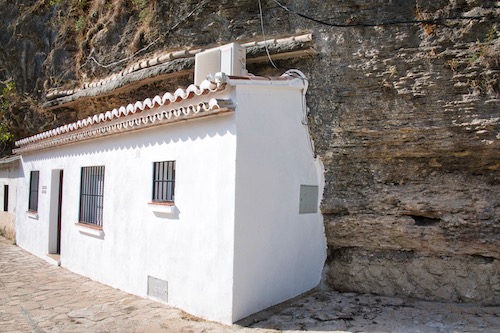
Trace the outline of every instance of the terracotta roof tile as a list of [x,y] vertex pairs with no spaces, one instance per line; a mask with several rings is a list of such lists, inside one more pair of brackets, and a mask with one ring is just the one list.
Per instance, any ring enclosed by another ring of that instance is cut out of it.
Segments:
[[[192,57],[201,52],[205,49],[194,49],[192,50],[182,50],[170,51],[132,64],[117,74],[113,74],[106,78],[96,81],[88,83],[84,83],[81,87],[69,90],[63,90],[55,89],[47,94],[46,98],[50,100],[65,96],[71,95],[79,91],[89,88],[93,88],[101,86],[119,77],[139,70],[168,62],[177,59]],[[254,41],[241,44],[245,47],[251,47],[269,45],[273,44],[280,45],[284,45],[296,42],[304,43],[311,42],[313,38],[312,34],[309,33],[285,38],[269,39],[263,41]]]
[[[191,85],[184,89],[179,88],[173,93],[168,92],[161,96],[157,96],[116,108],[112,110],[82,119],[75,122],[16,141],[16,146],[21,147],[53,137],[88,127],[93,125],[139,113],[145,110],[163,106],[171,105],[199,96],[206,95],[224,90],[227,84],[218,84],[205,80],[199,86]],[[197,113],[204,110],[212,110],[219,107],[217,99],[212,98],[207,101],[198,103],[193,105],[181,106],[168,111],[162,112],[162,115],[154,115],[150,119],[154,122],[156,119],[165,117],[168,119],[173,116],[177,117],[183,114],[186,115],[192,112]],[[17,148],[16,153],[21,151]],[[122,125],[127,126],[128,122]]]
[[[173,93],[167,93],[140,101],[76,121],[72,123],[19,140],[15,144],[20,148],[13,151],[17,154],[42,149],[83,140],[98,136],[109,135],[129,129],[167,122],[171,122],[209,115],[232,111],[232,102],[215,98],[217,93],[225,90],[227,86],[236,85],[285,85],[307,90],[307,80],[302,72],[295,70],[289,70],[279,77],[263,77],[250,75],[246,76],[228,76],[223,73],[216,73],[215,78],[216,82],[205,80],[198,86],[193,84],[184,89],[180,88]],[[183,102],[201,96],[205,98],[198,98],[196,102],[189,104]],[[170,108],[158,108],[162,106],[170,106]],[[144,112],[156,108],[159,109],[149,112]]]

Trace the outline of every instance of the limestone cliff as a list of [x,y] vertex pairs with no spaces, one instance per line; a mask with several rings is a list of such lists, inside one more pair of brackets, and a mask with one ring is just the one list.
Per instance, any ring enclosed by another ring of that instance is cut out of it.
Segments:
[[[499,177],[500,43],[499,2],[486,0],[389,1],[375,0],[287,0],[262,0],[263,23],[267,36],[274,38],[305,32],[313,33],[313,45],[318,54],[305,58],[275,60],[277,70],[268,63],[248,65],[250,72],[257,74],[280,74],[288,68],[299,68],[309,79],[308,103],[310,127],[317,153],[324,162],[326,183],[321,205],[329,246],[325,279],[336,289],[432,299],[500,304],[500,192]],[[36,131],[82,115],[121,105],[157,90],[169,90],[192,80],[191,74],[133,89],[122,95],[110,95],[66,108],[44,111],[39,108],[50,88],[78,86],[87,81],[117,73],[131,63],[166,49],[204,48],[234,41],[244,42],[262,37],[258,0],[154,1],[129,0],[15,1],[0,0],[0,10],[4,19],[0,23],[0,81],[13,80],[26,108],[9,110],[38,120],[33,129],[19,121],[11,130],[18,135]]]

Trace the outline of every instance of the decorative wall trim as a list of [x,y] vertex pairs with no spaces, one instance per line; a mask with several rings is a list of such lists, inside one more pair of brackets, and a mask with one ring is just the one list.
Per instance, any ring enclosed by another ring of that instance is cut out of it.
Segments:
[[[213,98],[208,101],[155,112],[151,112],[140,116],[132,117],[125,117],[129,114],[123,113],[111,113],[117,118],[121,117],[126,119],[105,123],[113,118],[101,117],[103,114],[94,116],[91,121],[80,121],[75,124],[66,125],[51,131],[45,132],[36,136],[24,139],[15,143],[21,147],[12,151],[18,154],[45,149],[56,146],[68,144],[139,129],[198,118],[216,115],[234,111],[231,101],[223,100],[218,100]],[[104,123],[103,126],[91,126],[95,124]]]

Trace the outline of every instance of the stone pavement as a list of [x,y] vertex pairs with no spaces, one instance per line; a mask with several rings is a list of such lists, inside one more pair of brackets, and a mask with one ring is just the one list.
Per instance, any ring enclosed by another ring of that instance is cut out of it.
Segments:
[[0,236],[0,333],[23,332],[131,332],[143,333],[170,332],[203,333],[230,332],[248,333],[309,331],[376,332],[500,332],[500,307],[485,307],[420,301],[390,297],[379,297],[371,295],[343,294],[332,291],[314,291],[243,320],[237,325],[228,326],[202,320],[163,304],[131,295],[72,273],[63,268],[51,265],[16,246],[10,241]]

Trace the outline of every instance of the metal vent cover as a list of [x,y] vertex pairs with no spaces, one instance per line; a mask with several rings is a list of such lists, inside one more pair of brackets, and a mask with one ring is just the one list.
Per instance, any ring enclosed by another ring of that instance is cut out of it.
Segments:
[[300,185],[300,195],[299,210],[299,214],[318,213],[318,193],[319,187],[315,185]]
[[147,294],[152,297],[165,302],[168,303],[168,281],[162,280],[148,275],[148,279]]

